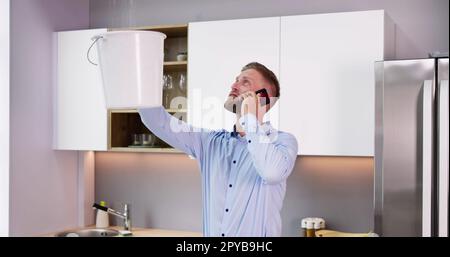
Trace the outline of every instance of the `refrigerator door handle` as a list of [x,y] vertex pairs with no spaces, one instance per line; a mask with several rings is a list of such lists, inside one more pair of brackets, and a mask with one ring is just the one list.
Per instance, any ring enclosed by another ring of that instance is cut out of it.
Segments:
[[439,84],[438,113],[438,179],[438,236],[443,237],[448,237],[448,211],[449,189],[449,80],[441,80]]
[[423,86],[423,97],[422,101],[423,105],[422,116],[422,144],[423,148],[422,157],[422,183],[423,181],[422,190],[422,237],[430,237],[432,232],[432,146],[432,125],[433,119],[432,115],[433,109],[433,100],[432,96],[433,82],[432,80],[425,80]]

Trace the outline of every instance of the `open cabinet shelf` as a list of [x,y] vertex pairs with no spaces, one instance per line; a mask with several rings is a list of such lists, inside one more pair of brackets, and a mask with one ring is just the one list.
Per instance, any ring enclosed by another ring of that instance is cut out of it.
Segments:
[[119,147],[113,147],[108,151],[117,152],[135,152],[154,153],[184,153],[174,148],[159,148],[155,147],[141,148]]
[[167,72],[175,72],[186,71],[187,69],[187,61],[167,61],[169,62],[164,62],[164,71]]
[[176,37],[187,37],[188,33],[188,24],[178,24],[176,25],[168,25],[146,26],[133,27],[121,28],[112,28],[108,30],[111,31],[116,31],[135,30],[156,31],[166,34],[168,38],[171,37],[171,38]]
[[[123,152],[152,152],[175,153],[181,153],[181,152],[173,148],[153,134],[142,122],[139,114],[136,110],[131,109],[131,110],[108,110],[109,132],[109,137],[108,148],[110,151]],[[146,146],[134,142],[134,136],[145,134],[150,136],[152,143]],[[181,121],[186,121],[186,112],[181,112],[175,111],[170,113],[175,117]]]
[[[187,106],[182,106],[185,104],[180,104],[170,109],[170,99],[178,96],[187,97],[187,73],[188,61],[177,61],[177,54],[181,52],[187,52],[188,28],[187,24],[179,25],[145,26],[141,27],[119,28],[109,29],[109,31],[143,30],[148,31],[157,31],[165,34],[167,37],[164,42],[164,75],[169,76],[172,81],[172,88],[168,99],[165,91],[163,95],[163,103],[167,111],[182,121],[186,121],[187,117]],[[174,149],[151,133],[142,122],[139,114],[136,109],[129,109],[125,110],[108,110],[108,150],[116,152],[138,152],[181,153],[181,151]],[[150,146],[133,145],[133,134],[149,134],[155,137],[155,142]],[[180,80],[182,75],[184,75],[184,87],[180,87]]]
[[[138,113],[137,109],[113,109],[115,110],[110,110],[111,113]],[[172,113],[186,113],[187,111],[187,109],[165,109],[167,112]]]

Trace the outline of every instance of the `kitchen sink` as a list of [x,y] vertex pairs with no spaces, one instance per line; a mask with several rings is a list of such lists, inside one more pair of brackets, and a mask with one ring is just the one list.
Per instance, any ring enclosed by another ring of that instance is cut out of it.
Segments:
[[119,231],[112,229],[92,228],[88,228],[84,229],[81,229],[69,230],[58,233],[54,236],[59,237],[112,237],[117,236],[119,235]]

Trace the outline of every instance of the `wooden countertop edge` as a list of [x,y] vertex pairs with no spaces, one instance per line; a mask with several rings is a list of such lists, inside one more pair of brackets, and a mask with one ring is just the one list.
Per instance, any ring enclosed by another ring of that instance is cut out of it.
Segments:
[[[202,233],[190,231],[172,230],[153,228],[144,228],[132,227],[132,233],[133,233],[132,237],[203,237]],[[68,230],[73,230],[71,229],[66,229],[64,230],[55,232],[42,235],[38,236],[41,237],[53,237],[58,233]],[[110,226],[109,229],[122,230],[123,230],[123,227],[117,226]],[[88,226],[86,227],[80,227],[74,229],[91,228],[95,228],[95,226]]]

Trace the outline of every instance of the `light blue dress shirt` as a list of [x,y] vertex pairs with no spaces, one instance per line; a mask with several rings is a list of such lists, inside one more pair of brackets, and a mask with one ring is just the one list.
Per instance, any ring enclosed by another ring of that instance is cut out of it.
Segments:
[[293,169],[297,155],[297,141],[291,134],[275,130],[269,123],[259,124],[255,116],[251,114],[242,117],[239,121],[247,134],[243,138],[237,133],[224,130],[216,131],[195,128],[177,119],[168,113],[161,107],[139,109],[139,113],[144,124],[156,135],[170,145],[194,157],[199,163],[201,172],[203,211],[203,236],[281,236],[281,220],[280,213],[286,189],[286,180]]

